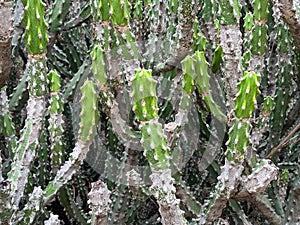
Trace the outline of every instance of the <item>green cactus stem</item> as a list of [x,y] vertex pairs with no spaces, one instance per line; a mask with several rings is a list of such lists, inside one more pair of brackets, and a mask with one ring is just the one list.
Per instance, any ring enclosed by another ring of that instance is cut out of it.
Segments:
[[275,2],[277,6],[280,10],[281,14],[280,16],[289,27],[290,33],[293,38],[294,44],[295,42],[295,46],[299,51],[300,49],[300,44],[298,36],[300,30],[299,19],[299,14],[297,14],[299,11],[299,9],[295,10],[294,3],[296,6],[300,3],[296,1],[289,1],[279,0]]
[[149,162],[151,167],[155,170],[164,170],[168,168],[170,166],[169,161],[169,150],[164,136],[163,131],[161,124],[154,122],[150,122],[148,123],[143,125],[141,129],[142,135],[142,139],[141,141],[144,148],[146,149],[145,154]]
[[139,146],[140,149],[140,145],[137,132],[134,131],[120,115],[119,106],[118,102],[114,100],[113,94],[110,87],[108,85],[108,79],[106,69],[106,65],[104,61],[105,56],[102,48],[100,45],[96,45],[91,53],[92,62],[92,66],[91,68],[97,87],[100,92],[99,97],[100,95],[100,102],[102,106],[102,109],[111,120],[111,122],[114,132],[119,135],[119,136],[128,146],[132,146],[132,144],[135,146]]
[[87,79],[81,89],[82,93],[82,98],[80,102],[81,106],[80,127],[77,141],[74,149],[69,158],[61,168],[57,172],[55,177],[48,185],[45,190],[44,202],[47,203],[52,200],[59,189],[67,182],[68,182],[77,171],[85,158],[88,151],[90,145],[96,133],[96,126],[98,123],[98,100],[96,91],[94,83],[88,80]]
[[[238,92],[235,101],[234,113],[236,118],[232,121],[232,125],[229,131],[229,139],[226,144],[228,148],[227,151],[225,163],[220,176],[218,178],[219,181],[215,192],[211,200],[207,204],[207,214],[206,219],[209,221],[214,221],[221,215],[222,211],[230,197],[232,196],[241,176],[243,169],[242,162],[243,164],[250,139],[250,134],[251,128],[250,119],[254,110],[256,107],[256,98],[259,93],[259,87],[260,75],[256,74],[253,72],[245,72],[243,77],[238,85]],[[267,182],[262,182],[263,186],[269,183]],[[274,176],[269,176],[273,179],[274,179]]]
[[[118,165],[112,165],[112,168],[106,167],[107,171],[106,172],[110,173],[109,169],[110,170],[116,167],[118,168],[118,173],[116,174],[118,181],[117,185],[114,189],[114,193],[111,193],[111,196],[110,209],[107,214],[107,220],[114,224],[119,223],[123,223],[131,218],[135,207],[134,204],[134,200],[130,197],[131,195],[131,191],[127,185],[122,182],[126,182],[125,181],[124,179],[128,169],[126,167],[128,166],[127,161],[128,157],[128,153],[126,153],[121,159]],[[110,164],[112,162],[110,157],[108,157],[109,160],[105,163]]]
[[133,110],[137,116],[138,120],[143,121],[148,121],[154,119],[158,117],[158,107],[156,93],[156,81],[153,79],[151,70],[137,70],[135,74],[135,76],[132,81],[133,85],[132,86],[132,98],[134,104],[133,106]]
[[292,189],[290,193],[289,197],[287,201],[287,208],[284,220],[284,223],[290,225],[299,223],[300,221],[299,215],[300,211],[300,199],[299,195],[300,191],[300,183],[299,174],[298,177],[294,180],[292,185]]
[[68,217],[71,219],[69,220],[73,220],[77,223],[84,225],[88,225],[88,217],[87,215],[75,201],[74,197],[72,194],[72,188],[67,186],[64,186],[59,190],[58,197],[61,204],[64,208]]
[[130,17],[130,8],[129,1],[127,0],[120,1],[118,0],[113,0],[108,4],[110,5],[110,9],[109,12],[111,20],[114,26],[115,25],[121,26],[124,25],[128,25]]
[[234,214],[235,214],[233,218],[234,224],[245,224],[249,223],[249,219],[248,218],[242,209],[242,207],[240,203],[232,199],[231,198],[228,202],[228,204],[231,210],[229,211]]
[[26,71],[29,75],[29,92],[30,96],[28,101],[27,110],[27,117],[24,128],[23,128],[21,133],[21,137],[18,143],[11,169],[10,174],[12,203],[15,207],[18,206],[20,200],[23,194],[24,190],[26,184],[29,171],[28,165],[32,163],[35,157],[36,153],[36,149],[38,145],[38,140],[40,133],[42,125],[42,119],[44,115],[45,109],[45,102],[44,98],[46,91],[46,85],[47,81],[46,76],[46,63],[43,55],[38,55],[40,56],[30,57],[27,66]]
[[[12,119],[8,109],[8,99],[6,93],[6,88],[4,87],[0,89],[0,132],[1,136],[4,136],[5,140],[7,143],[8,149],[10,156],[11,160],[13,158],[15,153],[14,152],[16,145],[16,141],[14,125],[12,121]],[[4,161],[1,156],[0,159],[0,183],[3,182],[2,165],[3,167],[5,159]]]
[[152,71],[148,70],[137,70],[132,81],[132,89],[133,109],[136,114],[138,119],[141,123],[141,127],[142,137],[141,142],[144,148],[144,153],[150,165],[152,173],[150,177],[153,183],[151,187],[155,197],[157,200],[159,205],[159,209],[162,219],[162,224],[186,224],[186,220],[183,216],[183,212],[179,207],[179,201],[174,194],[176,190],[174,186],[174,179],[171,175],[169,150],[166,142],[166,138],[163,132],[162,125],[157,121],[158,117],[158,111],[156,91],[156,82],[152,77]]
[[49,122],[49,127],[48,129],[50,134],[51,150],[51,164],[53,172],[57,171],[64,161],[64,148],[62,139],[64,130],[63,128],[64,124],[63,115],[63,104],[62,97],[60,93],[61,87],[60,77],[57,71],[51,70],[48,75],[48,79],[50,80],[50,94],[51,96],[49,110],[50,115]]
[[256,126],[253,128],[251,136],[251,141],[253,148],[256,148],[259,144],[260,140],[262,140],[263,134],[268,128],[269,130],[269,124],[270,116],[272,112],[274,105],[274,98],[270,96],[266,96],[264,99],[259,117],[257,119]]
[[243,162],[244,161],[248,145],[249,145],[250,133],[252,127],[250,123],[248,121],[246,122],[234,120],[233,122],[232,120],[232,126],[230,130],[229,131],[230,135],[229,139],[227,143],[227,147],[231,150],[227,152],[227,158],[231,161],[239,162]]
[[20,103],[23,98],[24,100],[25,93],[29,92],[28,91],[28,88],[27,83],[29,74],[23,74],[23,76],[21,80],[20,80],[11,97],[10,98],[9,105],[9,109],[12,110],[16,110],[17,107],[20,107]]
[[[274,108],[271,114],[270,118],[271,138],[268,147],[270,149],[277,145],[281,136],[280,130],[281,130],[284,124],[282,118],[286,118],[285,117],[288,111],[290,99],[290,95],[291,77],[293,76],[295,68],[293,65],[294,56],[294,52],[286,49],[293,45],[291,36],[288,30],[287,25],[282,23],[283,22],[278,22],[276,28],[276,32],[277,50],[276,48],[278,62],[276,65],[276,70],[275,74],[271,75],[276,77],[276,87],[277,85],[274,101]],[[278,7],[276,3],[273,8],[274,12],[278,12],[278,15],[274,16],[276,21],[280,20],[280,12],[276,11]]]
[[174,36],[176,37],[175,42],[176,44],[174,49],[171,49],[172,52],[170,57],[167,59],[166,64],[169,65],[175,66],[179,63],[190,53],[190,49],[193,37],[193,27],[195,19],[195,11],[196,5],[195,1],[191,0],[185,0],[181,1],[178,1],[175,5],[173,2],[173,6],[172,9],[176,8],[178,9],[177,14],[178,19],[178,23],[176,24]]
[[[299,224],[299,162],[300,56],[295,35],[299,33],[300,1],[276,0],[167,0],[75,0],[0,0],[0,216],[1,224],[44,224],[48,225],[71,224],[153,224],[172,225],[229,224]],[[226,95],[227,105],[221,102]]]
[[73,96],[75,92],[75,90],[77,86],[82,80],[87,78],[90,71],[89,64],[88,62],[83,62],[83,63],[79,68],[65,88],[63,95],[63,101],[65,102],[70,99],[72,99]]
[[[190,76],[192,80],[193,79],[196,86],[208,108],[212,113],[218,120],[223,121],[225,120],[225,116],[218,105],[215,102],[212,95],[210,88],[210,76],[208,72],[208,64],[205,58],[205,56],[204,52],[199,52],[198,50],[194,55],[190,56],[187,56],[182,62],[184,76]],[[191,82],[188,87],[186,84],[184,87],[187,91],[191,91]]]
[[244,41],[245,50],[243,56],[243,69],[246,70],[250,67],[251,47],[252,34],[252,30],[254,26],[254,22],[253,13],[249,12],[247,12],[244,18],[244,28],[245,32]]
[[44,3],[40,0],[26,0],[28,1],[23,0],[24,8],[24,16],[23,21],[25,28],[25,34],[24,38],[26,42],[26,48],[29,54],[33,54],[33,55],[45,53],[47,48],[48,38],[46,33],[47,29],[47,26],[44,17],[44,13],[45,7]]
[[232,123],[229,133],[229,139],[227,143],[226,143],[228,147],[227,156],[228,161],[234,161],[237,163],[241,163],[244,161],[246,152],[250,141],[250,132],[252,127],[250,123],[250,119],[252,114],[256,107],[256,99],[259,93],[260,93],[259,89],[260,75],[256,74],[253,72],[245,72],[243,77],[238,85],[238,93],[235,99],[235,106],[234,111],[236,119]]
[[[268,9],[268,0],[259,1],[261,0],[254,0],[252,5],[253,5],[254,10],[253,14],[248,13],[246,17],[245,17],[247,25],[246,29],[249,30],[251,40],[250,41],[250,49],[251,53],[249,69],[254,71],[257,73],[262,74],[263,72],[264,61],[264,57],[266,50],[268,36],[267,35],[267,31]],[[253,15],[253,19],[249,18]]]
[[97,86],[100,91],[105,91],[105,87],[107,86],[107,77],[105,65],[104,60],[104,54],[101,45],[95,45],[91,53],[92,65],[91,69],[93,73]]
[[211,70],[213,73],[217,73],[221,68],[221,65],[223,57],[223,51],[220,45],[217,45],[217,46],[213,54],[212,62],[211,66]]
[[213,45],[216,41],[215,38],[217,38],[216,29],[214,20],[216,19],[216,8],[217,6],[216,1],[202,1],[201,4],[202,11],[199,10],[200,14],[198,17],[202,22],[203,31],[205,35],[208,39],[209,40],[209,44]]
[[253,206],[258,208],[263,215],[265,215],[266,219],[275,225],[279,225],[282,224],[282,218],[279,216],[277,214],[272,207],[272,204],[269,199],[265,195],[261,194],[261,195],[256,196],[253,198],[251,198],[251,204],[253,204]]
[[250,118],[252,114],[256,107],[257,103],[256,99],[259,93],[260,93],[259,89],[260,83],[260,75],[253,72],[245,72],[243,77],[238,85],[238,93],[236,98],[235,99],[235,116],[240,119],[246,119]]

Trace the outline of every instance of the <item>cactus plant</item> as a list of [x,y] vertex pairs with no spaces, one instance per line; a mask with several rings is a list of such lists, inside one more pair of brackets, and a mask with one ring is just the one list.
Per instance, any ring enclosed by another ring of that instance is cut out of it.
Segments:
[[0,2],[0,212],[1,224],[193,224],[299,224],[300,202],[299,186],[300,126],[299,110],[300,86],[299,1],[268,0],[237,1],[153,0],[75,0],[25,0],[5,1]]

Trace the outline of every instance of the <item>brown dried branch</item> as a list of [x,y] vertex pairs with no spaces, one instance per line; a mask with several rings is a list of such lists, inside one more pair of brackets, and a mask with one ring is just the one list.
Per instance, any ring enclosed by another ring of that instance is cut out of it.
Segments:
[[283,139],[279,145],[272,149],[270,153],[268,154],[266,158],[271,159],[273,155],[279,151],[284,147],[286,146],[288,142],[293,136],[300,128],[300,123],[286,136],[287,137]]

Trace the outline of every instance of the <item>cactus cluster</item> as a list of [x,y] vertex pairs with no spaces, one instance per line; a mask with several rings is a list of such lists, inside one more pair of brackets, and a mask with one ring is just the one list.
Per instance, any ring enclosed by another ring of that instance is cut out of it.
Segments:
[[0,224],[78,224],[82,225],[131,224],[176,225],[195,224],[300,224],[300,115],[300,47],[299,36],[300,28],[299,1],[267,0],[240,1],[236,0],[166,0],[75,0],[16,0],[0,2]]

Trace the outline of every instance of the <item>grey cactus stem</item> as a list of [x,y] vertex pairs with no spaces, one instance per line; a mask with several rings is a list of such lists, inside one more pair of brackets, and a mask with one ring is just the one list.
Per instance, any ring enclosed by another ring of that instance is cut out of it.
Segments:
[[166,63],[167,65],[176,66],[190,53],[191,53],[191,49],[190,49],[192,41],[193,29],[193,25],[195,18],[195,12],[196,4],[194,0],[182,0],[184,1],[179,1],[179,6],[178,11],[179,15],[178,20],[178,24],[176,27],[176,34],[175,34],[178,38],[178,42],[175,48],[175,53],[168,59]]
[[110,208],[110,204],[111,202],[110,197],[111,191],[109,191],[106,184],[102,181],[96,181],[98,182],[92,183],[92,188],[88,195],[89,199],[89,203],[90,207],[92,210],[91,215],[92,213],[91,224],[94,225],[106,225],[108,224],[107,217],[108,212]]
[[242,50],[242,35],[239,27],[240,11],[240,5],[239,1],[235,0],[229,0],[231,1],[223,0],[219,0],[220,22],[221,25],[220,30],[220,46],[222,47],[224,55],[224,61],[225,65],[224,69],[225,77],[225,86],[227,90],[226,98],[229,112],[233,109],[234,105],[234,99],[237,93],[237,83],[242,75],[240,61]]
[[13,10],[12,6],[13,6],[12,2],[0,2],[0,53],[1,51],[0,60],[0,88],[3,87],[10,74],[13,65],[12,62],[12,48],[11,44],[12,22],[12,18]]

